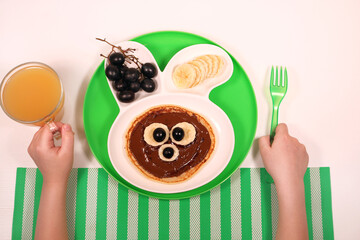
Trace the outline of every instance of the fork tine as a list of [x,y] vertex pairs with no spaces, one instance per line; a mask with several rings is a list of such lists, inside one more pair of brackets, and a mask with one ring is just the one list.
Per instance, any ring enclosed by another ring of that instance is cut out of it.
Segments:
[[285,66],[284,75],[284,83],[283,87],[287,87],[288,83],[288,79],[287,70]]
[[273,85],[278,86],[279,84],[278,71],[278,66],[276,66],[276,77],[275,84]]
[[270,80],[271,84],[274,85],[274,67],[272,66]]
[[283,82],[283,76],[282,65],[280,68],[280,80],[278,84],[278,86],[282,86]]

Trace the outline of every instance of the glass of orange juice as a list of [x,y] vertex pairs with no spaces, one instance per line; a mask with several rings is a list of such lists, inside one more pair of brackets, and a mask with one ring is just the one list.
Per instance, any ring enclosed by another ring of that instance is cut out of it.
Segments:
[[1,90],[0,94],[1,98],[1,106],[6,114],[12,119],[20,123],[41,126],[48,124],[52,132],[56,132],[58,130],[53,121],[57,113],[62,109],[64,102],[64,92],[62,84],[56,72],[50,67],[45,64],[37,62],[29,62],[20,65],[12,69],[4,78],[1,84]]

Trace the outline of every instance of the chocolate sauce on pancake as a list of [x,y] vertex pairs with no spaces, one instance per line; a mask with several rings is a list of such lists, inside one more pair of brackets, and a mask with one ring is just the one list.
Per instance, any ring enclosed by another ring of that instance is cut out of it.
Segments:
[[[151,175],[161,179],[166,178],[171,178],[186,174],[186,172],[197,169],[209,158],[214,148],[215,140],[212,130],[208,122],[201,116],[184,108],[171,105],[165,105],[150,109],[142,115],[137,118],[129,129],[126,137],[127,141],[127,150],[130,157],[135,163],[135,165],[140,166],[140,170],[144,170]],[[194,141],[187,145],[183,146],[172,143],[171,138],[165,143],[176,145],[179,151],[179,155],[177,159],[170,162],[161,160],[158,153],[159,146],[155,147],[146,143],[144,139],[144,129],[152,123],[161,123],[166,125],[169,130],[174,126],[181,122],[188,122],[194,126],[196,130],[196,135]],[[183,180],[191,176],[186,176]]]

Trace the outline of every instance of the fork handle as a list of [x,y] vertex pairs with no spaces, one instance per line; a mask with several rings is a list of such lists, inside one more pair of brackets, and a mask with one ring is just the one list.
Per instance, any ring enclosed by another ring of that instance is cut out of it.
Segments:
[[[272,144],[274,139],[275,134],[275,130],[278,124],[278,107],[274,106],[272,116],[271,128],[270,133],[270,144]],[[268,184],[274,183],[274,181],[270,174],[267,172],[266,171],[265,179]]]
[[275,134],[275,130],[278,124],[278,107],[274,107],[273,109],[272,118],[270,134],[270,144],[272,144],[274,139]]

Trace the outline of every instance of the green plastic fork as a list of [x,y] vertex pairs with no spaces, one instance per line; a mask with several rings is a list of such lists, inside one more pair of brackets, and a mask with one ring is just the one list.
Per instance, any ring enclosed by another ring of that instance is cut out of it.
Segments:
[[[270,83],[270,94],[272,99],[273,105],[273,109],[271,126],[270,137],[270,143],[272,144],[275,134],[275,130],[278,124],[278,120],[279,106],[287,91],[288,81],[287,70],[285,67],[283,75],[282,67],[280,67],[280,72],[279,74],[278,67],[276,67],[276,74],[274,79],[274,68],[273,66],[271,70]],[[274,183],[274,181],[270,174],[266,172],[266,176],[265,178],[267,183]]]
[[271,70],[270,83],[270,92],[273,104],[273,109],[271,126],[270,137],[270,141],[272,144],[275,134],[275,130],[278,124],[278,118],[279,108],[280,104],[284,97],[287,91],[288,81],[287,70],[285,66],[284,71],[284,75],[283,73],[283,69],[284,68],[280,67],[280,71],[278,71],[278,67],[276,65],[276,70],[275,79],[274,76],[274,68],[273,66]]

